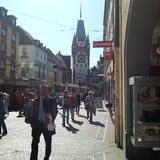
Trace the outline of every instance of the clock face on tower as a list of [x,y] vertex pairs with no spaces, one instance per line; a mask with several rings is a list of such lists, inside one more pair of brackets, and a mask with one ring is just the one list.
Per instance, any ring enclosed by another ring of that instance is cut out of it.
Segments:
[[85,63],[85,55],[79,54],[81,55],[77,55],[78,61],[78,63]]

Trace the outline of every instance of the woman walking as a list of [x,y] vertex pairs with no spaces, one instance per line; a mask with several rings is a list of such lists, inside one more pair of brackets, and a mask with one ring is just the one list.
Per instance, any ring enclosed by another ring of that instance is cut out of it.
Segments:
[[95,106],[94,97],[92,93],[92,91],[89,91],[88,95],[85,100],[85,108],[87,112],[87,120],[88,118],[91,124],[92,122],[93,116],[93,112],[92,111]]

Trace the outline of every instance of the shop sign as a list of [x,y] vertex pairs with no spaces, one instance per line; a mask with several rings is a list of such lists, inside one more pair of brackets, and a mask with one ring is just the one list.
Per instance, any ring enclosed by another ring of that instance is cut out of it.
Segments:
[[105,60],[112,60],[113,59],[112,52],[105,52],[104,57]]
[[94,48],[105,47],[112,47],[112,41],[93,41],[93,46]]

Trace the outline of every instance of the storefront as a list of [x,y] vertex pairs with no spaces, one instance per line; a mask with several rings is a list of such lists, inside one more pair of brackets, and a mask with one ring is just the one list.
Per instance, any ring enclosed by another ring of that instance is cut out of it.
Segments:
[[[125,30],[122,21],[121,24],[121,28],[123,27],[121,35],[121,40],[122,48],[120,48],[122,55],[122,73],[121,78],[123,79],[122,83],[123,95],[122,109],[123,107],[123,117],[121,117],[123,120],[123,147],[125,151],[127,158],[132,158],[137,159],[138,156],[141,159],[152,159],[159,154],[159,151],[154,151],[159,149],[160,145],[160,122],[158,118],[160,110],[160,105],[153,102],[149,105],[146,101],[148,100],[145,98],[143,105],[138,98],[141,93],[143,98],[148,96],[150,100],[156,99],[160,99],[158,91],[160,84],[160,79],[159,81],[160,73],[160,1],[158,0],[149,1],[143,0],[138,1],[136,0],[131,0],[129,5],[127,18],[126,22],[126,26]],[[148,117],[148,121],[143,121],[143,117]],[[145,92],[141,90],[148,90]]]

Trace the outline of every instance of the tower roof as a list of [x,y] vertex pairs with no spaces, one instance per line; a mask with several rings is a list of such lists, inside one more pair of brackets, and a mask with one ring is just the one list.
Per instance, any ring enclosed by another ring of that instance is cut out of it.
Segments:
[[76,37],[79,38],[85,38],[86,37],[84,25],[84,21],[82,20],[78,20],[76,33]]

